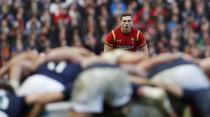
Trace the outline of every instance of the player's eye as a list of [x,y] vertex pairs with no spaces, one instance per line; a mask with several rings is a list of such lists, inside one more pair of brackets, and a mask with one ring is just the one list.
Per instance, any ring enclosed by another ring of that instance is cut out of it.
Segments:
[[123,22],[131,22],[131,20],[123,20]]

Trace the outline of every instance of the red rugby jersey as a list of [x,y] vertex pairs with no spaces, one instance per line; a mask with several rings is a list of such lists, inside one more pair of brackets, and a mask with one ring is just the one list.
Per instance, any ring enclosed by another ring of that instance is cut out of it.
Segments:
[[140,48],[143,47],[146,43],[146,41],[142,33],[138,30],[134,28],[132,28],[130,33],[126,34],[122,32],[120,27],[119,27],[115,29],[110,32],[106,37],[104,41],[106,45],[114,48],[119,48],[128,50],[133,51],[137,51],[139,47]]

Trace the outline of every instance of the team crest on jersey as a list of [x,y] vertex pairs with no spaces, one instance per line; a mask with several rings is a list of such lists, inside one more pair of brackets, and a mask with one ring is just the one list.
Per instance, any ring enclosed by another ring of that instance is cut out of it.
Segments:
[[131,39],[133,45],[135,43],[135,39],[133,37]]

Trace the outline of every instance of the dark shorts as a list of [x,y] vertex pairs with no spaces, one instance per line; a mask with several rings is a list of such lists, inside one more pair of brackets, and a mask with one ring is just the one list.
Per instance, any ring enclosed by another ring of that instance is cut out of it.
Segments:
[[137,95],[139,94],[137,93],[139,88],[143,86],[138,84],[132,83],[131,82],[132,90],[133,90],[132,99],[138,99],[141,98]]
[[193,107],[199,115],[201,117],[210,117],[210,88],[205,89],[193,90],[184,90],[184,96],[183,100],[189,104],[193,106]]

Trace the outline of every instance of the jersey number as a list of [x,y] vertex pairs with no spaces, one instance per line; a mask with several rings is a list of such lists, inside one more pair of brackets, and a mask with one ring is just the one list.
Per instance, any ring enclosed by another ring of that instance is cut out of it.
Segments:
[[57,65],[55,62],[50,62],[47,64],[47,68],[52,71],[55,71],[57,73],[62,73],[66,67],[67,65],[67,63],[63,61],[61,63],[60,61]]
[[0,109],[5,110],[7,109],[9,105],[9,101],[8,97],[7,97],[5,92],[0,92]]

